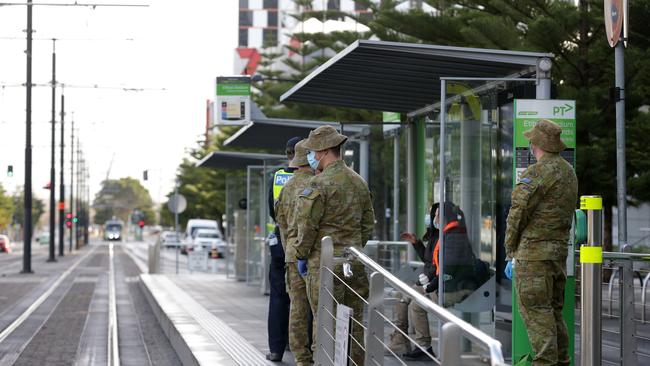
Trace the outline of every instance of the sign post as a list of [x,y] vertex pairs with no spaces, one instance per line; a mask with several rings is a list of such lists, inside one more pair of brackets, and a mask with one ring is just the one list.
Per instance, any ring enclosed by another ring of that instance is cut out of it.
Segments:
[[[175,193],[170,198],[168,202],[168,209],[174,214],[175,220],[174,231],[178,237],[178,214],[184,212],[187,206],[187,202],[184,196],[178,193],[178,184],[175,187]],[[180,273],[179,272],[179,246],[176,246],[176,274]]]
[[[531,130],[540,119],[548,119],[559,125],[562,129],[561,138],[568,148],[559,154],[575,168],[576,126],[576,106],[574,100],[555,100],[519,99],[514,101],[513,162],[513,187],[517,184],[523,171],[530,165],[536,163],[536,159],[529,150],[529,142],[524,136],[524,132]],[[575,282],[574,246],[571,240],[568,247],[566,268],[567,278],[565,288],[565,296],[563,314],[569,337],[569,353],[573,358],[574,352],[574,330]],[[526,327],[518,309],[516,298],[516,291],[513,285],[512,290],[512,356],[513,364],[530,354],[531,350]],[[572,357],[571,365],[575,364]]]

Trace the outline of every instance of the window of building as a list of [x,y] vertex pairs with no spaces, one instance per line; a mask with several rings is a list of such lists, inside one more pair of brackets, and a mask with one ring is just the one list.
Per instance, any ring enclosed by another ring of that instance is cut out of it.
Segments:
[[249,7],[249,1],[247,0],[239,0],[239,8],[242,9],[248,9]]
[[263,8],[266,9],[277,9],[278,7],[278,0],[264,0],[263,3]]
[[240,10],[239,15],[239,26],[252,26],[253,24],[253,12],[251,11],[244,10]]
[[238,43],[239,47],[248,47],[248,29],[244,28],[245,29],[239,29],[239,39]]
[[330,10],[340,10],[340,0],[328,0],[327,9]]
[[264,29],[263,32],[263,43],[264,47],[270,47],[277,46],[278,38],[278,33],[277,29]]
[[363,3],[359,1],[355,1],[355,11],[363,11],[368,10],[368,7],[363,5]]
[[278,25],[278,12],[276,11],[267,11],[267,26],[270,27],[277,27]]

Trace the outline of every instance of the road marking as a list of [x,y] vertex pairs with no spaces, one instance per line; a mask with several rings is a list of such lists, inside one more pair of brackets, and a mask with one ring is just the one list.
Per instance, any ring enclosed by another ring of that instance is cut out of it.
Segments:
[[14,331],[41,305],[76,268],[79,264],[98,248],[94,247],[80,258],[69,268],[63,273],[59,277],[48,290],[44,293],[29,307],[13,322],[0,333],[0,344]]
[[118,331],[116,300],[115,281],[114,258],[114,244],[110,242],[109,247],[109,313],[108,336],[108,366],[120,366]]

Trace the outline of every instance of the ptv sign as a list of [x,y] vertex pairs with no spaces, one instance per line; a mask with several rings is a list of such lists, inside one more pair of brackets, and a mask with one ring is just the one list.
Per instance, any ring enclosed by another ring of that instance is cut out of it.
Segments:
[[626,12],[627,0],[605,0],[604,3],[605,21],[605,25],[608,43],[614,48],[621,38],[621,33],[623,30],[624,17],[626,16]]

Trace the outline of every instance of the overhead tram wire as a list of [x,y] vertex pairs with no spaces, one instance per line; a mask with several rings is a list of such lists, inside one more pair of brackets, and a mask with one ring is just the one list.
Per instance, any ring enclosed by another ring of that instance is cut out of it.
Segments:
[[95,9],[98,7],[128,7],[132,8],[141,7],[148,7],[148,4],[116,4],[94,3],[33,3],[32,0],[27,0],[27,3],[1,2],[0,6],[27,6],[26,33],[26,100],[25,117],[26,115],[25,132],[26,136],[25,143],[25,164],[24,187],[25,194],[24,205],[24,222],[25,224],[23,242],[23,267],[21,273],[33,273],[31,268],[32,214],[32,151],[31,147],[32,135],[31,121],[32,113],[32,46],[33,24],[33,7],[38,6],[69,7],[91,7]]

